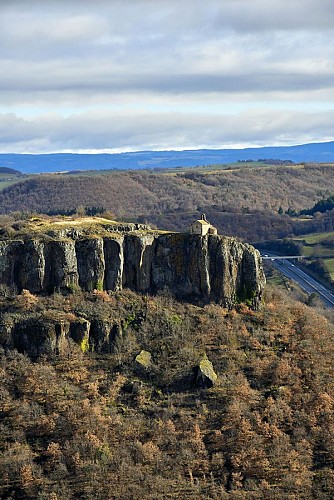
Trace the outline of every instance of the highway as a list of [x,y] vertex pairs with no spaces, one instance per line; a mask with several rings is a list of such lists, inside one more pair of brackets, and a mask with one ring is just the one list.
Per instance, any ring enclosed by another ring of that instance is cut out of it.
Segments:
[[296,265],[292,263],[288,260],[283,258],[281,259],[276,255],[267,254],[272,261],[272,265],[279,271],[288,278],[293,281],[297,283],[307,294],[316,293],[320,296],[319,297],[327,307],[334,307],[334,294],[331,292],[323,285],[302,270]]

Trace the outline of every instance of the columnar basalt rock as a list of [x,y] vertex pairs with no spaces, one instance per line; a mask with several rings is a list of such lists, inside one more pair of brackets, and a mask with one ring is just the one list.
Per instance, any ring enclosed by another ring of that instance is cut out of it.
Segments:
[[53,353],[57,354],[63,350],[68,341],[69,326],[68,322],[57,321],[43,317],[29,317],[18,320],[14,325],[11,333],[12,337],[12,346],[16,348],[19,352],[24,352],[34,358],[43,354],[48,354]]
[[259,254],[254,248],[247,244],[243,244],[232,238],[224,238],[217,236],[211,236],[208,241],[208,252],[210,256],[210,271],[211,285],[210,300],[224,305],[230,307],[237,301],[250,301],[255,306],[257,297],[260,301],[262,291],[265,281],[264,275]]
[[118,331],[117,326],[113,324],[108,321],[100,319],[94,319],[91,323],[89,335],[89,346],[90,350],[94,352],[105,353],[109,353],[113,351],[113,347],[116,336],[116,332]]
[[121,237],[115,240],[111,238],[104,238],[104,260],[105,264],[104,285],[104,290],[113,290],[118,291],[122,289],[123,283],[124,254],[124,239],[125,238]]
[[202,237],[198,235],[184,234],[167,234],[158,238],[156,246],[157,246],[152,265],[152,274],[151,285],[154,291],[168,289],[178,297],[187,299],[200,298],[207,302],[209,299],[210,290],[211,286],[209,273],[208,236]]
[[91,323],[84,318],[75,318],[74,320],[70,321],[69,326],[69,338],[73,340],[77,344],[81,347],[82,352],[87,352],[90,348],[90,329]]
[[137,235],[126,235],[124,242],[124,266],[123,283],[124,287],[140,292],[148,292],[152,289],[151,276],[152,266],[155,256],[155,250],[157,238],[153,235],[135,236]]
[[[265,281],[259,252],[251,246],[230,238],[220,236],[172,233],[133,233],[98,236],[84,235],[74,239],[67,237],[63,239],[44,235],[0,242],[0,285],[8,287],[19,294],[24,288],[35,294],[41,293],[64,292],[80,287],[85,291],[100,289],[119,291],[123,288],[129,288],[136,292],[154,294],[166,290],[179,299],[205,304],[212,301],[229,308],[238,302],[246,302],[256,310],[259,306]],[[126,328],[125,322],[104,315],[97,311],[88,318],[59,312],[53,319],[49,314],[43,317],[41,313],[30,314],[28,308],[23,315],[2,315],[0,319],[0,345],[6,348],[15,348],[34,357],[44,354],[63,352],[74,342],[79,345],[83,352],[90,351],[101,353],[112,353],[116,342],[122,335],[122,329]]]
[[63,292],[70,288],[75,288],[79,285],[78,262],[76,253],[75,242],[72,240],[56,240],[49,242],[45,249],[45,256],[47,264],[47,268],[48,272],[45,281],[46,285],[43,290],[50,292],[57,291]]
[[229,307],[239,301],[246,301],[254,307],[258,307],[265,281],[259,252],[251,246],[223,236],[173,233],[159,234],[144,234],[132,232],[131,234],[105,236],[84,236],[78,239],[53,239],[43,236],[22,240],[0,241],[0,283],[20,292],[24,288],[34,293],[60,291],[60,292],[78,287],[86,291],[101,289],[116,291],[126,287],[141,293],[154,293],[167,290],[180,299],[205,303],[214,302]]
[[32,239],[25,241],[22,251],[20,262],[20,267],[18,271],[18,289],[29,289],[32,293],[37,293],[42,291],[45,285],[45,281],[46,269],[45,270],[44,242]]
[[16,348],[19,352],[28,354],[31,358],[36,358],[41,355],[50,355],[62,353],[69,349],[72,341],[78,345],[82,352],[110,353],[114,351],[115,344],[122,335],[122,328],[119,320],[106,319],[98,316],[88,319],[78,316],[58,313],[53,317],[47,314],[39,313],[30,313],[26,311],[24,316],[16,313],[12,316],[4,314],[0,319],[0,346],[9,349]]
[[89,291],[96,289],[102,289],[104,283],[105,265],[103,245],[103,239],[97,237],[95,238],[89,238],[77,241],[76,246],[77,265],[79,277],[79,284],[82,289]]
[[23,250],[24,242],[20,240],[10,241],[0,241],[0,284],[7,287],[12,288],[17,292],[17,288],[21,286],[20,279],[21,257]]

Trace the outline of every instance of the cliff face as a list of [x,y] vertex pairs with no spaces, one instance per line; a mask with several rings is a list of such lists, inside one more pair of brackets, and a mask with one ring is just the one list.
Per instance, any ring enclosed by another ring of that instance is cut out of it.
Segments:
[[79,287],[87,292],[95,289],[116,290],[127,288],[143,293],[156,293],[163,290],[168,290],[178,298],[192,301],[197,300],[203,303],[215,302],[227,307],[231,306],[237,301],[251,301],[254,308],[258,306],[265,280],[258,251],[249,245],[239,242],[234,239],[214,235],[202,236],[187,234],[132,234],[58,239],[42,236],[0,242],[0,283],[20,292],[25,288],[33,293],[64,291]]
[[91,351],[89,352],[108,353],[113,351],[115,339],[122,335],[122,328],[119,322],[113,321],[109,318],[105,319],[93,317],[89,319],[58,313],[56,317],[51,317],[47,314],[40,313],[35,315],[25,311],[25,315],[17,314],[10,317],[7,314],[0,316],[0,345],[7,349],[16,349],[20,352],[25,353],[34,358],[42,354],[46,355],[63,353],[69,346],[69,341],[72,341],[80,346],[82,352]]
[[[125,288],[141,293],[155,294],[161,291],[168,291],[177,298],[202,304],[213,302],[229,307],[239,301],[245,301],[255,309],[259,306],[265,280],[258,251],[249,245],[241,243],[232,238],[213,235],[205,236],[170,233],[131,233],[121,234],[77,234],[72,236],[39,234],[34,236],[0,241],[0,286],[6,286],[17,293],[27,290],[36,295],[73,291],[80,288],[85,291],[102,290],[120,291]],[[63,352],[72,340],[78,344],[83,352],[88,350],[103,353],[112,353],[115,343],[132,318],[118,318],[93,310],[88,315],[77,312],[69,314],[59,311],[55,314],[48,310],[32,312],[12,312],[10,307],[0,312],[0,345],[6,348],[15,348],[34,357],[44,354]],[[20,299],[30,298],[24,291]],[[137,326],[143,318],[135,316]]]

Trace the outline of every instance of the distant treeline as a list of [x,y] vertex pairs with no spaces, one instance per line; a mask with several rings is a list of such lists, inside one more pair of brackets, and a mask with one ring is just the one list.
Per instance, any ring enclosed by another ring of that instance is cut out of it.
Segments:
[[105,212],[105,208],[103,207],[97,207],[94,206],[90,207],[77,207],[70,209],[66,210],[59,208],[61,209],[56,209],[50,210],[46,212],[46,215],[53,216],[57,215],[66,216],[70,216],[75,214],[82,215],[93,216],[100,215]]
[[269,159],[264,158],[262,158],[256,160],[250,159],[242,160],[238,160],[237,163],[251,163],[253,162],[258,163],[262,163],[272,165],[292,165],[295,163],[291,160]]

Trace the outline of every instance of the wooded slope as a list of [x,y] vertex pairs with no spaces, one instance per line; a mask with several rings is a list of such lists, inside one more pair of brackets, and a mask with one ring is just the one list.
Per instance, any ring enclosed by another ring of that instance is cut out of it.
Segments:
[[[163,229],[186,230],[191,222],[202,211],[208,212],[221,233],[237,235],[255,241],[262,239],[271,232],[273,236],[280,237],[295,231],[294,224],[290,217],[282,215],[278,218],[278,211],[299,210],[313,206],[316,201],[334,192],[334,166],[307,165],[305,166],[284,166],[243,168],[206,174],[200,173],[194,169],[178,174],[138,172],[129,172],[88,175],[64,175],[42,176],[18,183],[0,192],[0,213],[6,213],[17,210],[25,210],[43,212],[74,209],[78,207],[97,206],[111,211],[120,219],[129,218],[156,224]],[[247,215],[262,212],[251,223]],[[302,226],[312,223],[300,223],[297,235],[303,230]],[[306,232],[315,231],[315,227],[308,227]],[[257,222],[260,217],[262,222],[261,227]],[[238,220],[236,214],[243,219]]]
[[[264,309],[256,314],[241,305],[237,311],[229,311],[213,305],[200,308],[176,302],[169,297],[141,297],[131,293],[107,295],[101,291],[84,295],[36,297],[27,294],[1,301],[1,310],[9,322],[12,315],[36,313],[47,310],[49,319],[72,314],[107,316],[123,321],[123,335],[115,342],[113,353],[97,356],[81,353],[79,346],[73,345],[61,355],[32,362],[25,356],[9,350],[0,352],[1,372],[0,494],[2,498],[83,498],[87,499],[128,498],[162,499],[167,497],[190,499],[228,498],[233,499],[329,499],[334,497],[334,438],[333,325],[315,311],[276,292],[268,292]],[[219,378],[212,389],[195,389],[193,368],[206,352]],[[142,348],[151,353],[153,363],[148,369],[138,370],[135,359]]]

